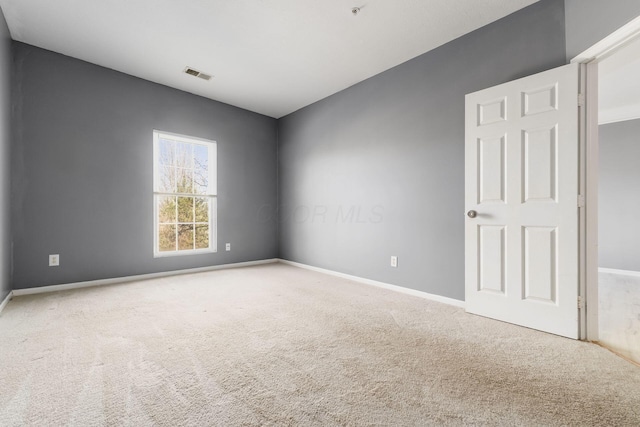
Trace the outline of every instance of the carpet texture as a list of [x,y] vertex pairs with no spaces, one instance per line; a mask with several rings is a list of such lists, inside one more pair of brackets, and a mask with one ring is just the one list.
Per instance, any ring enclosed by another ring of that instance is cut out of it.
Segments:
[[0,426],[43,425],[97,426],[101,425],[334,426],[515,425],[640,426],[640,369],[595,345],[567,339],[471,315],[461,309],[281,264],[271,264],[85,289],[13,298],[0,316]]

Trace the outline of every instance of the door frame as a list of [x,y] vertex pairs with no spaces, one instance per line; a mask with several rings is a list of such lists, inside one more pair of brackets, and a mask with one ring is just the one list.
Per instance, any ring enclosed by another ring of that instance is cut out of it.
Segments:
[[598,341],[598,185],[599,163],[598,114],[598,63],[611,55],[634,39],[640,36],[640,15],[569,61],[580,64],[580,92],[583,96],[580,111],[580,183],[579,194],[584,196],[584,208],[580,210],[580,264],[579,269],[580,285],[579,294],[584,300],[584,309],[580,310],[580,340]]

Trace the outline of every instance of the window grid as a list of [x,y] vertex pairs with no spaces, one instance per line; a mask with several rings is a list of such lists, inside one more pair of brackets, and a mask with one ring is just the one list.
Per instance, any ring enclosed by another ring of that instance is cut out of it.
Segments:
[[[154,131],[154,197],[155,227],[154,250],[155,256],[182,255],[191,253],[212,252],[216,251],[215,238],[215,142],[198,140]],[[169,217],[167,209],[173,203],[173,214]]]

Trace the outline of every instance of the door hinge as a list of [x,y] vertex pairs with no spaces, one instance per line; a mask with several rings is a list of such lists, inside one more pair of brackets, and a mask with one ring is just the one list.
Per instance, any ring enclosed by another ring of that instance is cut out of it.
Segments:
[[580,94],[582,93],[578,94],[578,105],[579,107],[583,107],[585,104],[585,98],[584,94]]
[[585,301],[584,297],[580,296],[579,295],[577,301],[578,309],[584,309],[585,307]]
[[578,195],[577,203],[579,208],[584,208],[585,206],[585,196],[583,195]]

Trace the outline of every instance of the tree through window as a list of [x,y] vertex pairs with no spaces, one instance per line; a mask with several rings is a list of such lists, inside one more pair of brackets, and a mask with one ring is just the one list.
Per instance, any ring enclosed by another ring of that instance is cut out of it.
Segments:
[[154,250],[155,256],[174,255],[202,252],[214,252],[216,248],[215,218],[216,208],[216,142],[207,140],[154,131]]

